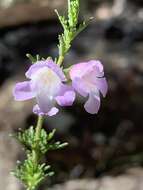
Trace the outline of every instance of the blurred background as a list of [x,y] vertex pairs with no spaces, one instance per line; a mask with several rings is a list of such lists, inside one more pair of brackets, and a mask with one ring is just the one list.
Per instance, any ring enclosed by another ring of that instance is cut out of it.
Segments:
[[[107,97],[102,100],[102,105],[98,115],[91,115],[85,112],[82,101],[80,99],[73,107],[64,109],[54,118],[46,118],[44,126],[47,131],[51,131],[53,128],[57,128],[56,139],[69,142],[69,147],[61,151],[49,152],[46,156],[46,162],[52,165],[56,173],[54,177],[45,181],[39,190],[96,190],[143,190],[143,171],[142,167],[143,163],[143,61],[143,0],[81,0],[81,10],[80,19],[87,18],[91,16],[96,18],[85,31],[80,34],[74,42],[70,52],[65,59],[65,68],[82,60],[96,59],[100,59],[104,65],[106,75],[109,85],[109,91]],[[63,32],[54,12],[55,7],[60,13],[64,14],[67,4],[67,0],[0,0],[0,189],[9,190],[23,190],[22,185],[13,177],[9,173],[15,166],[17,160],[22,160],[25,158],[23,148],[8,134],[17,132],[19,128],[25,128],[36,123],[36,116],[31,113],[33,102],[29,101],[23,102],[15,102],[12,96],[12,91],[14,84],[18,81],[23,81],[25,72],[31,63],[26,57],[26,53],[30,53],[33,55],[39,54],[44,57],[50,56],[54,57],[58,55],[57,43],[58,33]]]

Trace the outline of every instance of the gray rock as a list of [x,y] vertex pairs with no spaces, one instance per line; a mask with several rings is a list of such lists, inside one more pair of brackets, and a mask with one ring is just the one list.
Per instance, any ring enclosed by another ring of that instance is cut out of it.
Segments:
[[50,0],[47,1],[43,0],[38,1],[36,0],[17,0],[6,0],[8,1],[3,0],[1,1],[0,2],[0,27],[17,25],[20,24],[28,23],[38,21],[51,19],[56,17],[56,15],[54,11],[55,8],[60,10],[64,8],[65,0],[62,0],[58,1],[58,4],[55,0],[51,2]]
[[143,180],[142,182],[143,174],[143,170],[138,168],[134,169],[128,170],[126,174],[115,177],[107,176],[96,180],[92,179],[88,179],[74,180],[69,181],[61,185],[57,185],[52,188],[48,189],[51,190],[122,190],[143,190]]
[[0,189],[9,190],[17,190],[21,189],[21,186],[16,178],[11,175],[10,172],[14,169],[16,164],[16,160],[17,160],[22,151],[22,149],[15,140],[11,137],[8,135],[14,133],[14,129],[18,128],[19,127],[24,127],[25,121],[28,116],[31,112],[32,105],[28,102],[29,103],[23,102],[15,102],[12,95],[12,91],[13,87],[17,80],[15,79],[14,79],[10,81],[12,82],[8,82],[1,88],[0,93],[0,100],[2,100],[0,106]]

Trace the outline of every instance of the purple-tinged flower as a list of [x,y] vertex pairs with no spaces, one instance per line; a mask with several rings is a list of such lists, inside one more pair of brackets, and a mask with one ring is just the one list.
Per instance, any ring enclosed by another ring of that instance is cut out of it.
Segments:
[[94,114],[98,112],[100,107],[100,93],[102,93],[103,97],[105,97],[108,89],[108,87],[106,79],[104,76],[104,71],[103,66],[100,61],[92,60],[88,62],[86,62],[80,63],[72,66],[70,72],[70,77],[72,81],[72,85],[75,90],[82,96],[85,97],[89,96],[84,106],[85,110],[89,113]]
[[51,60],[47,60],[45,61],[39,61],[31,66],[27,72],[26,73],[26,77],[31,80],[28,81],[17,83],[14,89],[13,94],[15,98],[15,100],[20,101],[28,100],[29,99],[36,98],[37,102],[37,103],[33,108],[33,112],[39,115],[47,115],[52,116],[58,113],[59,109],[56,107],[56,103],[61,106],[71,106],[73,103],[75,99],[75,93],[72,88],[72,87],[62,83],[66,81],[66,78],[60,67]]

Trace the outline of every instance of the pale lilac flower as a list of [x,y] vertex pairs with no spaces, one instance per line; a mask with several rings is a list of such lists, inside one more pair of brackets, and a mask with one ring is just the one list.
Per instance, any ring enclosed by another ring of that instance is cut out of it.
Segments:
[[100,61],[92,60],[88,62],[86,62],[80,63],[72,66],[70,72],[70,79],[71,77],[73,87],[81,96],[86,97],[88,96],[88,100],[86,102],[84,106],[85,110],[89,113],[94,114],[98,112],[100,107],[100,93],[102,93],[103,97],[105,97],[108,89],[107,82],[104,76],[104,71],[103,66]]
[[15,100],[20,101],[28,100],[29,99],[36,98],[37,102],[37,103],[33,108],[33,112],[39,115],[47,115],[52,116],[58,113],[59,109],[56,107],[56,103],[57,104],[61,106],[70,106],[73,104],[75,97],[75,93],[72,88],[72,87],[62,83],[66,81],[66,78],[60,67],[51,60],[47,60],[45,61],[39,61],[31,66],[27,72],[26,73],[26,77],[31,80],[28,81],[17,83],[14,89],[13,94],[15,98]]

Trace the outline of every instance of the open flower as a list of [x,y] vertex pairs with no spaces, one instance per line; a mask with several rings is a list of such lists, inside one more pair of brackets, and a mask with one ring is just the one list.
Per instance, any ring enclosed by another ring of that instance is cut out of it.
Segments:
[[58,113],[59,109],[56,107],[56,103],[61,106],[70,106],[73,104],[75,97],[75,93],[72,88],[72,87],[62,83],[66,81],[66,78],[60,67],[51,60],[47,60],[45,61],[39,61],[32,65],[26,73],[26,77],[30,79],[29,81],[28,81],[17,83],[14,89],[13,94],[15,98],[15,100],[20,101],[28,100],[29,99],[36,98],[37,102],[37,103],[33,108],[33,112],[39,115],[47,115],[52,116]]
[[85,110],[89,113],[94,114],[98,112],[100,107],[100,93],[102,93],[103,97],[105,97],[108,89],[107,82],[104,76],[104,74],[103,65],[99,62],[101,61],[92,60],[88,62],[79,63],[71,67],[70,73],[70,77],[72,81],[72,85],[75,90],[82,96],[85,97],[89,96],[89,97],[84,106]]

